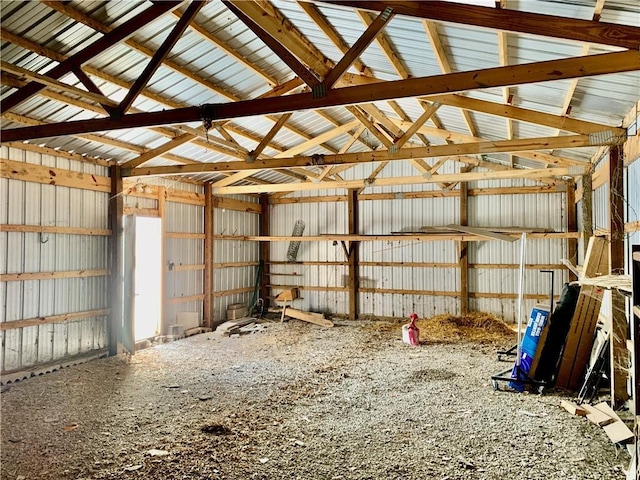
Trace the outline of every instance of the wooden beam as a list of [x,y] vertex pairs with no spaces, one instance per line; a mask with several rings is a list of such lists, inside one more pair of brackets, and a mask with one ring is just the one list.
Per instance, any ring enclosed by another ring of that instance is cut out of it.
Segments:
[[[350,320],[357,320],[359,315],[359,255],[360,241],[350,241],[348,263],[349,287],[349,316]],[[349,235],[358,235],[359,229],[359,216],[358,193],[358,189],[349,189],[347,193],[348,221],[348,231]]]
[[0,158],[0,176],[3,178],[50,185],[54,185],[103,192],[111,192],[110,178],[106,177],[69,170],[14,161]]
[[501,117],[545,126],[575,133],[586,134],[601,132],[607,130],[613,131],[615,135],[624,135],[624,129],[582,120],[532,110],[511,105],[505,105],[483,100],[452,94],[454,95],[440,95],[429,97],[432,100],[436,100],[444,105],[448,105]]
[[[265,308],[268,308],[270,304],[270,290],[268,286],[270,282],[269,273],[270,275],[270,249],[271,247],[269,242],[262,242],[260,245],[260,263],[262,267],[261,269],[260,286],[260,296],[263,300]],[[266,236],[270,235],[270,213],[269,196],[266,194],[260,194],[260,200],[261,212],[259,222],[259,234],[262,236]]]
[[[566,212],[566,229],[570,232],[574,232],[578,230],[576,206],[575,201],[575,181],[571,179],[567,181],[565,198],[566,200],[565,204]],[[573,263],[574,265],[578,263],[578,254],[577,256],[578,244],[577,239],[567,239],[567,253],[569,261]],[[573,281],[577,280],[577,276],[573,272],[569,271],[569,281]]]
[[245,201],[235,199],[226,197],[220,197],[216,196],[213,200],[213,204],[214,208],[226,209],[230,210],[239,211],[256,214],[262,214],[262,209],[261,204]]
[[160,254],[161,261],[160,280],[160,297],[161,301],[160,310],[160,330],[161,332],[165,331],[168,324],[173,323],[166,318],[167,308],[167,293],[166,284],[167,276],[166,269],[162,267],[166,264],[167,225],[166,212],[166,206],[167,192],[166,187],[162,186],[158,188],[157,195],[157,210],[160,221],[160,233],[161,237]]
[[426,19],[477,26],[513,32],[530,34],[577,41],[582,42],[616,46],[636,50],[640,49],[640,28],[630,26],[533,13],[439,1],[419,2],[393,1],[380,2],[369,0],[318,0],[318,2],[373,11],[379,11],[390,6],[396,14]]
[[[383,161],[392,161],[449,156],[460,156],[495,153],[524,152],[552,148],[576,148],[594,146],[594,142],[607,142],[607,139],[580,135],[573,136],[549,137],[533,139],[524,139],[497,141],[486,141],[457,144],[410,148],[404,148],[393,154],[386,150],[370,152],[324,155],[317,157],[311,157],[301,156],[278,159],[258,160],[250,165],[244,162],[219,162],[195,165],[183,165],[139,168],[124,171],[124,176],[137,176],[236,171],[259,168],[266,169],[328,165],[356,164]],[[576,166],[575,174],[579,173],[580,168]]]
[[64,271],[54,272],[38,272],[26,273],[4,274],[0,274],[0,281],[4,282],[15,281],[22,281],[45,280],[71,278],[84,278],[109,275],[110,271],[107,269],[98,269],[96,270]]
[[275,155],[274,158],[285,158],[291,156],[297,155],[336,137],[356,128],[361,123],[357,120],[353,120],[344,124],[322,133],[310,139],[284,151]]
[[184,133],[165,143],[159,147],[148,151],[133,159],[126,162],[121,166],[124,168],[134,168],[140,166],[148,161],[158,157],[183,144],[192,140],[196,137],[190,133]]
[[175,45],[189,25],[192,20],[206,3],[205,1],[193,0],[178,20],[175,26],[155,52],[141,74],[137,76],[133,85],[125,97],[118,106],[119,114],[125,114],[130,107],[163,62],[168,54]]
[[262,139],[256,148],[247,155],[246,161],[250,163],[254,162],[261,154],[275,136],[282,128],[292,115],[292,113],[286,113],[281,115],[273,126],[269,131]]
[[[326,241],[396,241],[400,242],[411,241],[437,241],[448,240],[471,241],[487,241],[487,237],[481,237],[476,235],[460,234],[445,234],[414,234],[392,235],[361,235],[333,234],[297,237],[293,236],[269,236],[265,237],[257,236],[227,235],[215,235],[214,238],[222,240],[239,241],[276,242],[305,241],[311,242]],[[577,232],[563,232],[559,233],[527,233],[527,238],[532,240],[545,239],[545,240],[552,239],[577,238],[580,234]],[[516,239],[520,238],[521,233],[513,234]]]
[[98,309],[96,310],[86,311],[41,317],[5,322],[0,322],[0,331],[4,331],[19,328],[25,328],[33,326],[46,325],[84,319],[85,318],[106,316],[110,314],[110,309]]
[[123,183],[120,166],[115,165],[110,168],[111,186],[109,204],[109,222],[111,233],[109,244],[109,260],[108,267],[112,273],[109,284],[109,296],[111,307],[107,324],[109,351],[110,356],[116,355],[119,351],[119,345],[122,335],[123,310],[124,300],[123,296],[124,272],[124,257],[122,249],[123,241],[123,226],[124,202]]
[[[254,73],[259,76],[272,85],[277,85],[278,81],[266,71],[246,58],[235,50],[230,44],[222,40],[202,26],[196,22],[192,21],[190,27],[194,32],[198,33],[201,37],[214,44],[227,55],[231,57]],[[174,10],[171,14],[179,18],[183,15],[179,10]]]
[[27,225],[4,224],[0,224],[0,231],[5,232],[21,232],[48,234],[82,235],[97,236],[111,236],[111,229],[102,229],[82,228],[62,226],[49,226]]
[[323,98],[314,98],[312,93],[288,94],[286,103],[279,98],[264,98],[221,104],[208,104],[198,107],[188,107],[165,111],[126,115],[116,121],[110,118],[75,121],[4,130],[2,142],[27,140],[37,138],[130,128],[191,122],[203,119],[215,121],[259,115],[290,112],[307,109],[314,109],[384,100],[463,91],[571,78],[627,72],[640,69],[640,51],[624,51],[574,58],[539,62],[426,77],[404,79],[390,82],[369,84],[330,90]]
[[[464,241],[458,241],[458,261],[460,285],[461,292],[460,297],[460,311],[462,315],[468,313],[469,309],[469,280],[468,271],[469,267],[468,252],[469,243]],[[461,226],[468,226],[468,183],[464,182],[460,184],[459,195],[459,222]],[[470,171],[471,167],[463,167],[459,172],[466,173]]]
[[213,269],[214,241],[213,237],[214,231],[214,210],[215,204],[212,191],[211,182],[206,182],[204,188],[205,199],[204,216],[204,231],[205,235],[204,242],[204,252],[203,291],[204,295],[203,304],[203,326],[211,328],[214,321],[212,299],[211,295],[213,292]]
[[582,223],[584,235],[583,242],[584,254],[586,255],[589,240],[594,234],[593,205],[593,195],[592,176],[592,172],[590,171],[582,175]]
[[444,174],[425,178],[424,176],[412,177],[377,178],[372,180],[352,180],[315,183],[301,183],[237,186],[214,188],[214,193],[219,194],[264,193],[291,191],[304,191],[334,189],[340,188],[353,189],[374,186],[404,185],[430,183],[455,182],[464,182],[482,180],[495,180],[509,178],[526,178],[531,179],[570,175],[568,168],[551,168],[549,169],[523,170],[511,170],[492,172],[475,172],[459,174]]
[[366,49],[391,19],[393,18],[392,9],[386,7],[368,27],[342,58],[331,70],[324,78],[323,84],[327,90],[333,87],[342,75]]
[[243,2],[222,0],[222,3],[232,12],[290,68],[297,75],[309,86],[313,87],[321,83],[319,79],[293,54],[289,51],[285,45],[279,41],[277,37],[273,37],[269,32],[264,30],[260,22],[256,22],[256,16],[260,17],[262,14],[260,8],[252,2]]
[[[625,268],[624,212],[625,207],[624,192],[624,180],[623,149],[620,144],[610,147],[609,158],[609,220],[610,242],[609,247],[610,273],[615,275],[624,274]],[[613,408],[619,407],[628,399],[627,386],[627,374],[629,355],[626,345],[628,329],[625,297],[616,289],[612,289],[611,296],[611,303],[612,307],[611,318],[612,326],[610,334],[610,359],[611,371],[610,375],[611,387],[611,403]]]
[[[47,71],[47,76],[52,78],[57,79],[79,67],[97,55],[102,53],[110,47],[127,38],[146,25],[164,14],[180,5],[182,1],[168,1],[155,3],[131,19],[99,38],[88,46],[51,69]],[[45,87],[37,82],[32,82],[0,101],[0,111],[7,112]]]
[[441,105],[441,103],[437,101],[427,106],[425,106],[421,101],[421,104],[425,110],[421,115],[406,131],[402,136],[394,141],[392,146],[390,149],[391,153],[396,152],[403,147],[406,142],[423,126],[425,122],[429,120],[435,113]]

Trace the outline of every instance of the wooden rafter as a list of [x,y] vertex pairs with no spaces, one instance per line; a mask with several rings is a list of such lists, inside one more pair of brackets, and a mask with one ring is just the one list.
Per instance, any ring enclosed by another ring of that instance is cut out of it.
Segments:
[[406,142],[423,126],[426,121],[430,119],[440,106],[440,102],[437,101],[429,105],[422,105],[425,109],[424,113],[411,125],[401,137],[395,140],[393,144],[391,149],[390,149],[392,153],[398,150],[403,147]]
[[158,157],[167,152],[187,142],[191,141],[195,136],[187,132],[180,135],[162,145],[152,150],[147,151],[136,158],[127,162],[122,165],[123,168],[134,168],[141,165],[154,158]]
[[[437,25],[433,22],[424,20],[423,24],[437,60],[440,66],[442,73],[448,74],[454,72],[449,61],[447,54],[441,41],[437,29]],[[465,110],[461,110],[462,116],[469,132],[473,136],[477,136],[477,131],[473,121],[469,112]]]
[[590,147],[618,141],[614,138],[608,139],[600,137],[593,138],[586,135],[569,135],[567,136],[495,141],[488,141],[401,149],[397,153],[392,154],[386,150],[366,152],[324,155],[319,158],[315,156],[310,157],[300,156],[287,158],[262,160],[258,159],[255,163],[249,164],[245,162],[219,162],[197,165],[166,166],[122,170],[125,176],[136,176],[235,171],[260,168],[271,169],[325,165],[357,164],[390,160],[390,161],[447,156],[536,151],[545,149]]
[[267,31],[263,29],[260,23],[256,22],[255,17],[252,17],[259,8],[251,2],[234,2],[226,0],[222,0],[222,3],[231,11],[264,43],[293,71],[308,85],[311,87],[321,84],[320,80],[293,54],[278,39],[274,37]]
[[302,183],[276,184],[260,186],[242,186],[213,188],[213,194],[235,194],[269,192],[300,191],[308,191],[326,189],[344,188],[348,189],[355,188],[363,188],[367,186],[381,186],[402,185],[445,182],[464,182],[484,180],[493,180],[522,178],[533,179],[569,175],[569,170],[565,168],[553,168],[549,169],[521,170],[511,169],[499,172],[477,172],[446,174],[429,177],[405,177],[377,178],[370,180],[357,180],[339,181],[327,183]]
[[286,113],[281,115],[273,126],[269,131],[263,138],[256,148],[248,154],[246,158],[247,162],[254,162],[262,153],[269,143],[282,128],[292,115],[292,113]]
[[626,25],[612,24],[541,14],[469,5],[439,1],[410,2],[389,0],[382,2],[367,0],[316,0],[323,3],[345,6],[373,11],[379,11],[390,6],[396,14],[446,22],[450,22],[514,32],[545,36],[582,42],[608,45],[631,49],[640,49],[640,28]]
[[140,75],[136,79],[133,85],[125,97],[118,106],[118,110],[121,115],[127,112],[137,97],[160,66],[168,54],[175,45],[189,25],[192,20],[206,3],[206,2],[198,0],[193,0],[171,31],[160,46],[154,53],[151,59],[147,64]]
[[327,89],[332,88],[342,75],[355,61],[364,51],[378,35],[381,31],[393,17],[391,9],[384,9],[375,20],[370,23],[365,31],[345,54],[342,58],[331,70],[324,78],[323,84]]
[[[47,72],[47,76],[57,79],[72,71],[113,45],[118,43],[160,16],[179,6],[181,1],[169,1],[155,3],[145,10],[128,21],[112,30],[77,53],[69,57]],[[0,110],[5,112],[10,110],[41,90],[45,86],[36,82],[32,82],[15,92],[0,102]]]
[[178,109],[171,111],[126,115],[116,121],[112,119],[95,119],[51,124],[46,127],[30,127],[6,130],[3,134],[3,141],[17,141],[54,136],[155,125],[184,123],[201,119],[202,115],[210,116],[212,120],[226,120],[234,118],[361,103],[396,98],[412,97],[475,89],[548,81],[551,75],[555,80],[640,70],[640,51],[625,51],[598,55],[500,67],[427,77],[423,77],[330,90],[325,97],[315,99],[311,93],[288,94],[286,103],[277,98],[266,98],[228,103]]

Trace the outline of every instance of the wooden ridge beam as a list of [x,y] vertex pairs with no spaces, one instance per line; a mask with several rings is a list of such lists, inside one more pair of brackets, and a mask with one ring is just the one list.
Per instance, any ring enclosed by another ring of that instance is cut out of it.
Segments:
[[583,42],[615,46],[630,49],[640,50],[640,28],[631,26],[533,13],[453,3],[442,1],[399,1],[389,0],[382,2],[367,0],[316,0],[321,3],[374,11],[379,11],[390,6],[396,14],[426,19],[463,24],[520,33],[530,34]]
[[[518,152],[557,148],[576,148],[593,146],[593,141],[600,141],[604,139],[592,139],[588,136],[581,135],[550,137],[542,138],[476,142],[400,149],[397,153],[391,153],[387,150],[378,151],[325,155],[319,157],[313,156],[300,156],[278,159],[258,160],[254,163],[238,162],[220,162],[192,165],[163,166],[132,169],[122,172],[126,176],[137,176],[236,171],[260,168],[265,169],[327,165],[355,164],[384,161],[392,161],[429,158],[447,156],[462,156],[478,154]],[[479,162],[473,158],[473,163]]]
[[[147,24],[180,5],[182,1],[167,1],[155,3],[131,19],[107,33],[80,51],[63,61],[58,65],[47,71],[47,76],[52,78],[57,79],[79,67],[83,64],[110,47],[127,38]],[[35,94],[45,86],[36,82],[32,82],[0,101],[0,110],[6,112]]]
[[425,77],[411,78],[389,82],[369,84],[330,90],[323,98],[314,98],[312,93],[290,94],[284,103],[281,98],[264,98],[221,104],[206,104],[200,107],[188,107],[165,111],[126,115],[118,120],[107,118],[75,121],[5,130],[2,138],[2,142],[27,140],[37,138],[158,125],[185,123],[206,119],[213,121],[228,120],[234,118],[355,104],[383,100],[412,97],[522,84],[640,70],[640,51],[624,51],[590,56],[538,62]]

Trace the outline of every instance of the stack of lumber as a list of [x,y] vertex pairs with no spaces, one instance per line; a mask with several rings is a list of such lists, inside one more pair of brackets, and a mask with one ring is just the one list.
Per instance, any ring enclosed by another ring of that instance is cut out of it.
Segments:
[[[576,308],[570,324],[570,327],[560,362],[556,382],[558,387],[574,390],[579,389],[584,377],[595,338],[595,331],[602,301],[603,289],[597,286],[583,284],[581,288]],[[609,271],[609,246],[605,237],[592,237],[589,242],[583,269],[583,278],[591,278]]]
[[264,327],[251,328],[259,323],[255,317],[246,317],[240,319],[227,321],[217,326],[214,333],[219,336],[226,336],[237,335],[245,333],[251,333],[258,330],[258,328],[263,331]]

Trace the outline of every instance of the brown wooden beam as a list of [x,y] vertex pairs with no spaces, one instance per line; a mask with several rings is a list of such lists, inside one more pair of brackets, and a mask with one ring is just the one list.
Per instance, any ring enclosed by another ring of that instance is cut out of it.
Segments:
[[[348,261],[349,289],[349,316],[350,320],[357,320],[359,315],[359,253],[360,241],[350,241]],[[351,235],[358,235],[359,229],[359,216],[358,193],[358,189],[351,189],[347,191],[348,205],[348,233]]]
[[[460,286],[461,290],[460,301],[460,310],[463,315],[469,312],[469,261],[468,252],[469,242],[461,241],[458,244],[458,266],[460,270]],[[460,183],[459,198],[459,223],[462,227],[468,225],[468,183],[464,182]],[[462,167],[460,173],[466,173],[470,171],[472,167]]]
[[143,71],[136,79],[134,84],[119,105],[118,108],[120,115],[125,114],[139,94],[140,94],[156,71],[187,28],[192,20],[206,3],[205,1],[193,0],[159,48],[155,52],[151,59],[145,67]]
[[425,77],[404,79],[390,82],[367,84],[330,90],[325,97],[315,99],[312,93],[288,94],[286,103],[280,98],[264,98],[221,104],[208,104],[201,107],[188,107],[165,111],[126,115],[117,121],[109,118],[76,121],[4,130],[2,137],[2,142],[27,140],[37,138],[130,128],[191,122],[206,119],[212,121],[266,114],[291,112],[307,109],[314,109],[384,100],[446,93],[547,81],[640,70],[640,51],[626,51],[596,55],[516,65]]
[[589,240],[594,234],[593,205],[593,181],[592,172],[590,171],[582,176],[582,220],[584,236],[583,237],[583,251],[586,256]]
[[[182,1],[167,0],[162,2],[156,2],[148,8],[128,21],[103,36],[82,50],[63,61],[58,65],[47,72],[47,76],[57,79],[79,67],[105,50],[130,36],[140,29],[172,9],[180,5]],[[27,99],[45,87],[37,82],[32,82],[21,88],[0,102],[0,111],[6,112]]]
[[212,299],[211,295],[213,292],[213,247],[214,239],[213,241],[214,204],[211,183],[207,182],[204,186],[205,201],[204,214],[204,231],[205,235],[204,242],[204,260],[203,283],[204,296],[203,305],[203,326],[211,328],[213,324],[213,316]]
[[[260,298],[262,298],[264,307],[267,308],[270,303],[269,299],[270,293],[269,285],[270,281],[269,275],[270,271],[270,242],[262,242],[260,245],[260,262],[261,266],[260,289]],[[269,198],[268,194],[261,194],[260,199],[261,211],[259,223],[259,234],[262,236],[268,236],[270,231],[270,211]]]
[[319,79],[282,44],[263,29],[246,14],[245,10],[253,7],[258,8],[250,2],[236,2],[236,4],[226,0],[221,2],[231,11],[286,64],[290,68],[308,85],[312,87],[321,83]]
[[124,300],[123,296],[124,272],[124,258],[122,250],[124,203],[123,183],[120,166],[116,165],[110,168],[111,186],[111,196],[109,202],[109,221],[111,233],[109,245],[109,263],[108,267],[111,271],[111,278],[109,284],[109,297],[111,301],[111,309],[107,324],[107,329],[109,342],[109,355],[113,356],[118,353],[118,345],[121,340],[121,334],[123,318],[123,308]]
[[447,22],[478,26],[512,32],[532,34],[581,42],[609,45],[638,50],[640,46],[640,28],[634,26],[615,24],[533,13],[453,3],[442,1],[396,1],[390,0],[382,2],[368,0],[318,0],[318,2],[374,11],[380,11],[390,6],[396,14]]
[[[615,145],[610,148],[609,157],[609,192],[610,274],[624,274],[625,269],[624,222],[624,210],[625,206],[623,180],[624,171],[623,160],[623,149],[621,145]],[[610,334],[611,396],[612,407],[617,408],[628,399],[627,386],[628,353],[626,343],[628,332],[625,297],[616,289],[612,289],[612,313],[611,317],[612,325]]]

